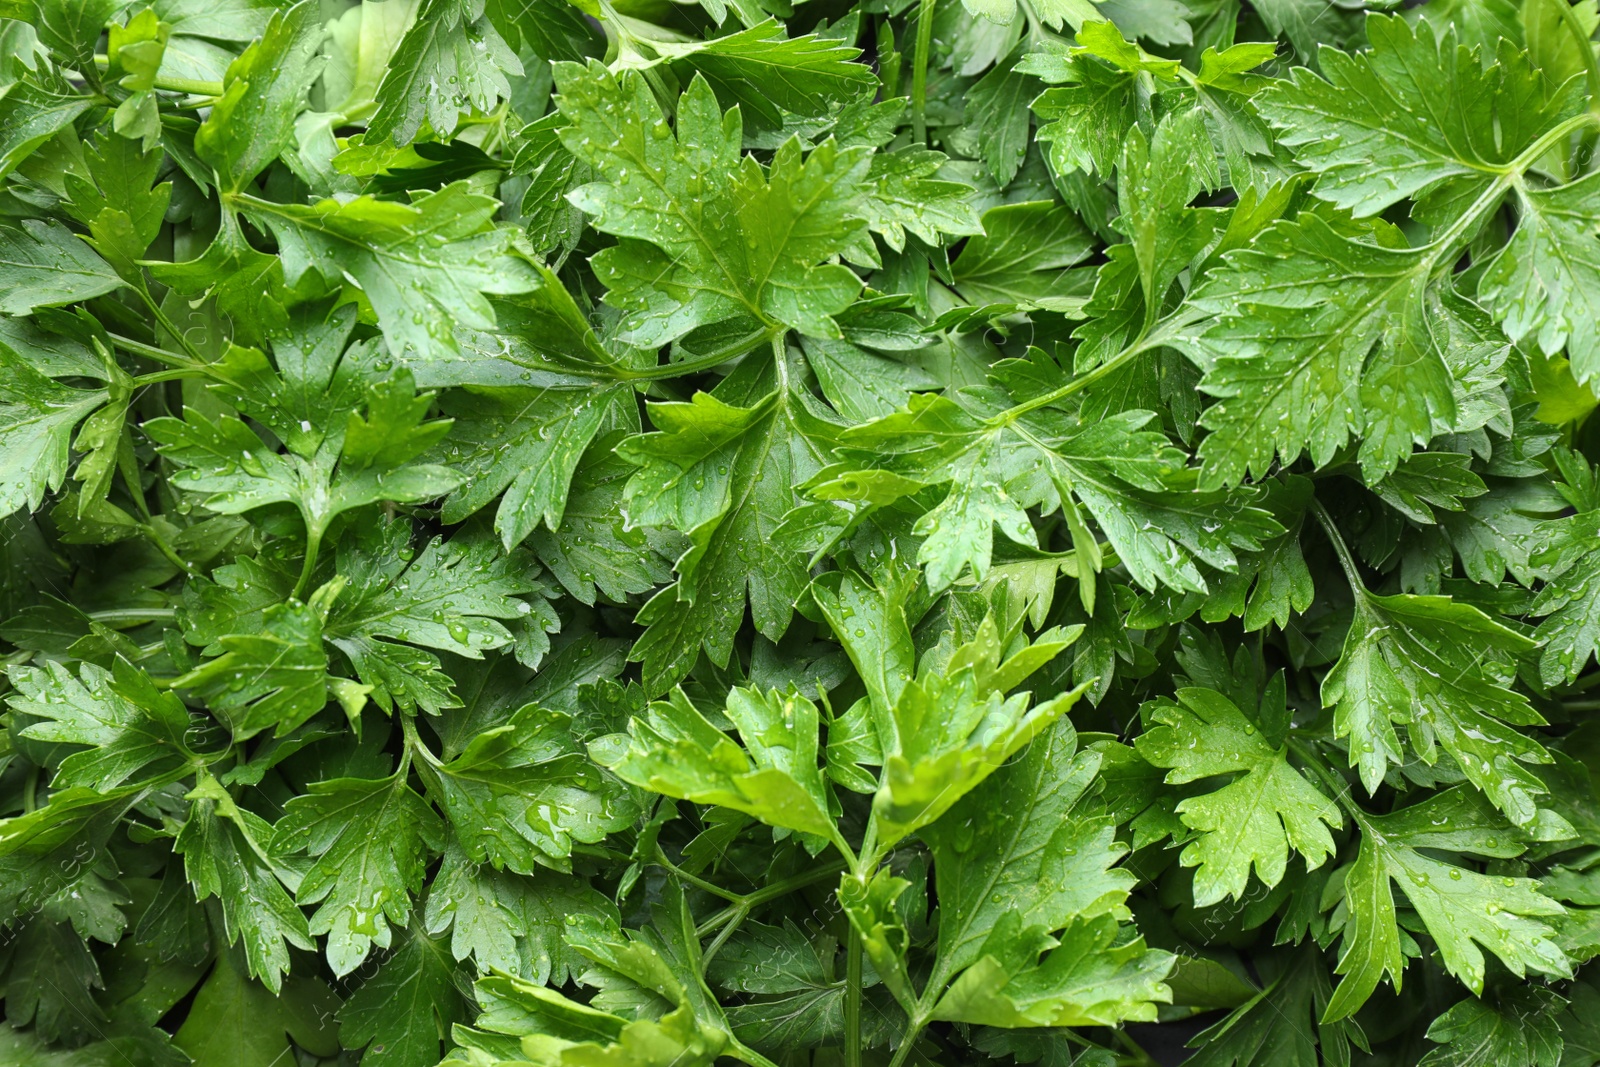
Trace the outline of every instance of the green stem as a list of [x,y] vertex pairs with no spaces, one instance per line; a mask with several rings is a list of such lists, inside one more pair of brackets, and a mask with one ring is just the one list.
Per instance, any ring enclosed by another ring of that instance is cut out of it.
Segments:
[[910,1055],[921,1031],[926,1024],[927,1020],[920,1016],[910,1020],[903,1035],[901,1044],[890,1061],[889,1067],[901,1067]]
[[810,871],[770,884],[743,896],[737,902],[715,914],[697,927],[696,933],[698,937],[705,937],[729,921],[741,906],[747,905],[751,909],[805,887],[830,878],[846,868],[842,862],[830,862]]
[[1589,105],[1591,112],[1600,110],[1600,62],[1596,56],[1592,41],[1579,21],[1574,7],[1566,0],[1555,0],[1564,24],[1573,36],[1584,61],[1588,94],[1590,98]]
[[1159,1067],[1158,1063],[1123,1030],[1113,1030],[1114,1040],[1130,1054],[1124,1057],[1119,1057],[1118,1062],[1127,1064],[1131,1067]]
[[307,542],[302,569],[292,594],[293,598],[301,598],[305,589],[309,582],[316,564],[324,531],[320,526],[307,523]]
[[[198,96],[219,97],[225,92],[223,83],[171,76],[165,76],[158,74],[153,80],[154,89],[184,93]],[[100,70],[108,70],[110,63],[109,55],[98,54],[93,57],[95,66]]]
[[402,713],[400,717],[401,721],[403,737],[406,749],[411,752],[424,764],[431,768],[442,767],[442,763],[422,741],[415,725],[413,717]]
[[132,379],[132,384],[135,388],[169,381],[183,380],[194,377],[202,373],[199,369],[190,367],[181,369],[177,368],[137,376]]
[[204,366],[207,362],[199,352],[188,340],[149,293],[146,287],[142,284],[134,287],[159,325],[171,335],[185,351],[192,365]]
[[1027,34],[1030,40],[1036,42],[1045,36],[1045,29],[1033,5],[1027,0],[1018,0],[1019,6],[1026,20],[1028,27]]
[[751,1067],[779,1067],[774,1062],[734,1038],[730,1038],[731,1046],[728,1055],[745,1063]]
[[89,619],[111,627],[136,625],[151,622],[172,620],[175,616],[175,608],[128,608],[124,609],[112,609],[88,613]]
[[844,1005],[844,1054],[847,1067],[861,1067],[861,1019],[863,980],[863,948],[860,934],[855,925],[847,916],[848,932],[846,948],[846,987]]
[[1292,737],[1285,741],[1289,749],[1300,757],[1301,761],[1309,767],[1333,795],[1334,799],[1347,811],[1358,826],[1365,828],[1365,812],[1354,804],[1349,784],[1342,779],[1311,746],[1300,740]]
[[148,522],[140,524],[141,530],[162,556],[179,569],[181,573],[192,576],[198,573],[198,569],[192,564],[182,558],[170,544],[154,523]]
[[629,370],[617,369],[614,373],[620,380],[658,380],[677,377],[713,368],[745,354],[781,335],[781,328],[770,328],[759,333],[746,335],[712,352],[674,363],[644,370]]
[[108,336],[114,346],[131,354],[142,356],[175,368],[204,372],[206,366],[203,362],[198,365],[188,357],[111,332]]
[[927,144],[926,106],[927,77],[930,60],[934,0],[920,0],[918,8],[912,87],[912,112],[914,141]]
[[704,891],[728,901],[738,907],[747,907],[745,896],[725,889],[682,869],[670,861],[658,848],[652,862],[664,868],[680,879]]
[[741,905],[736,910],[734,914],[718,933],[712,943],[704,949],[701,955],[701,973],[704,974],[704,969],[714,957],[719,950],[748,917],[750,908],[746,905]]
[[1368,593],[1355,562],[1331,517],[1321,502],[1313,498],[1311,502],[1312,513],[1322,528],[1333,547],[1349,584],[1359,603]]
[[1087,373],[1051,391],[1017,405],[986,420],[986,425],[997,428],[1008,425],[1023,415],[1058,402],[1115,372],[1137,355],[1150,349],[1160,347],[1166,340],[1166,329],[1188,320],[1180,318],[1175,314]]

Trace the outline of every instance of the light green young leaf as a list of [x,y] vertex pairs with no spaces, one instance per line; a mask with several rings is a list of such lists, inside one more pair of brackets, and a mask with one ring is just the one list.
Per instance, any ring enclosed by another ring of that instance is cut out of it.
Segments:
[[646,715],[629,723],[630,746],[609,766],[621,779],[677,799],[741,810],[771,825],[832,840],[844,847],[830,810],[831,798],[818,763],[819,713],[815,704],[801,696],[740,687],[730,692],[725,710],[744,742],[743,749],[708,721],[679,690],[668,701],[651,703]]
[[954,651],[948,663],[935,666],[926,660],[917,677],[907,683],[891,710],[892,732],[880,738],[884,754],[884,777],[872,803],[880,847],[885,848],[935,821],[1004,764],[1016,751],[1049,728],[1084,692],[1088,683],[1030,708],[1030,693],[1018,693],[1006,698],[1004,694],[1073,643],[1079,630],[1051,629],[1007,658],[1003,656],[999,635],[992,617],[987,617],[972,640]]
[[487,113],[512,90],[507,75],[519,76],[524,73],[521,62],[484,11],[484,0],[423,0],[393,53],[375,95],[377,109],[368,125],[367,142],[391,141],[396,144],[410,143],[425,125],[442,141],[455,132],[460,113],[474,109]]
[[1022,757],[971,791],[946,817],[922,831],[934,855],[940,909],[937,978],[957,974],[980,961],[991,933],[1009,916],[1017,916],[1023,930],[1039,929],[1051,934],[1079,919],[1103,915],[1127,919],[1126,897],[1137,881],[1130,872],[1112,868],[1128,850],[1115,839],[1114,823],[1093,795],[1101,760],[1098,752],[1076,751],[1076,733],[1064,718],[1032,742]]
[[[1056,938],[1029,937],[1016,918],[1005,916],[986,942],[984,956],[958,978],[933,1009],[934,1019],[1003,1027],[1109,1026],[1128,1021],[1153,1021],[1160,1005],[1171,1001],[1171,990],[1163,981],[1172,967],[1171,953],[1147,949],[1142,938],[1119,942],[1119,924],[1109,915],[1074,919]],[[1033,962],[1040,949],[1048,950],[1041,960]]]

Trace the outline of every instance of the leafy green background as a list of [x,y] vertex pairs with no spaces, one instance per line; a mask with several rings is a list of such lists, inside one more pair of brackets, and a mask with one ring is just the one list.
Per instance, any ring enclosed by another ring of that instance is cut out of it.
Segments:
[[1440,0],[1402,10],[1323,0],[584,0],[0,0],[0,1000],[0,1063],[47,1067],[392,1067],[1004,1064],[1380,1065],[1578,1067],[1599,1062],[1600,626],[1600,78],[1594,0]]

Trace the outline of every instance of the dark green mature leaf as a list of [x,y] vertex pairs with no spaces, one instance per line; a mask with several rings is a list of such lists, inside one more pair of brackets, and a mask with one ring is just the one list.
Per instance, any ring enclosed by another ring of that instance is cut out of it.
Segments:
[[1368,476],[1387,474],[1413,446],[1455,426],[1456,419],[1454,336],[1463,329],[1450,321],[1461,313],[1429,289],[1447,245],[1410,248],[1385,243],[1381,229],[1365,241],[1343,235],[1319,215],[1305,214],[1292,223],[1277,223],[1247,249],[1231,253],[1224,268],[1211,275],[1195,296],[1196,306],[1218,316],[1193,351],[1205,374],[1201,388],[1219,399],[1201,418],[1211,432],[1201,446],[1209,484],[1230,484],[1266,470],[1277,456],[1289,462],[1306,452],[1317,465],[1326,464],[1353,434],[1363,436],[1361,459]]
[[1342,1025],[1319,1025],[1333,987],[1320,953],[1308,946],[1287,957],[1278,953],[1264,959],[1270,979],[1262,991],[1232,1012],[1229,1016],[1196,1036],[1190,1044],[1199,1048],[1187,1062],[1198,1067],[1265,1067],[1270,1063],[1286,1063],[1301,1067],[1317,1067],[1319,1046],[1329,1050],[1329,1059],[1349,1055],[1349,1041]]
[[422,1067],[437,1063],[441,1044],[452,1025],[467,1018],[466,1006],[456,980],[456,965],[446,946],[415,929],[339,1009],[341,1043],[347,1048],[368,1049],[363,1058],[400,1067]]
[[543,871],[526,876],[471,862],[459,848],[447,847],[444,862],[429,887],[426,923],[429,934],[438,936],[449,930],[452,955],[459,961],[471,956],[483,970],[491,968],[534,981],[561,984],[584,969],[583,960],[563,940],[569,915],[596,914],[617,919],[614,905],[599,892],[577,880]]
[[1537,73],[1522,52],[1502,46],[1495,66],[1486,68],[1444,24],[1381,16],[1368,19],[1366,30],[1372,51],[1356,56],[1331,51],[1321,60],[1322,78],[1303,68],[1262,94],[1258,103],[1266,117],[1287,131],[1281,140],[1295,149],[1297,158],[1318,175],[1317,194],[1360,215],[1372,215],[1409,196],[1427,213],[1458,211],[1489,184],[1494,167],[1511,162],[1562,116],[1563,100],[1546,97]]
[[[299,903],[319,905],[308,927],[313,935],[327,934],[326,953],[336,975],[343,976],[362,964],[372,944],[388,948],[394,926],[403,929],[410,919],[411,895],[420,888],[426,855],[442,847],[439,818],[399,775],[380,780],[336,779],[312,784],[307,793],[292,799],[274,830],[273,850],[280,853],[302,851],[317,861],[302,876],[296,893]],[[373,833],[373,827],[383,827],[382,835]]]
[[1514,657],[1532,650],[1533,642],[1484,615],[1480,610],[1445,597],[1375,596],[1358,586],[1355,611],[1339,663],[1323,680],[1323,702],[1335,709],[1334,732],[1351,738],[1349,765],[1358,768],[1369,793],[1376,789],[1389,764],[1404,760],[1395,724],[1405,724],[1413,752],[1426,763],[1437,762],[1439,748],[1515,823],[1526,826],[1536,815],[1534,798],[1545,791],[1536,774],[1524,765],[1547,762],[1550,757],[1537,741],[1511,727],[1536,725],[1543,721],[1522,694],[1510,689]]
[[657,432],[624,441],[617,451],[642,468],[629,480],[623,502],[630,525],[665,526],[687,535],[692,545],[677,561],[678,582],[654,595],[637,617],[648,627],[631,654],[645,663],[645,688],[659,693],[685,675],[701,647],[718,663],[727,663],[733,634],[742,619],[746,588],[755,625],[771,640],[781,637],[807,581],[804,559],[776,540],[775,532],[786,515],[801,502],[797,489],[819,469],[834,426],[821,417],[816,403],[790,386],[791,362],[786,352],[775,355],[776,369],[752,358],[711,393],[698,394],[689,402],[652,405],[649,414]]
[[299,726],[336,698],[353,718],[364,703],[369,687],[329,676],[321,619],[316,608],[291,600],[265,609],[258,632],[230,634],[217,640],[223,653],[183,675],[177,682],[207,699],[236,738],[244,739],[271,728],[280,736]]
[[754,126],[780,128],[787,115],[814,117],[824,115],[842,105],[870,99],[876,85],[870,67],[854,61],[861,51],[833,38],[811,35],[786,40],[780,26],[771,20],[745,30],[709,40],[680,44],[663,42],[652,46],[658,54],[673,61],[674,70],[703,76],[723,103],[737,106]]
[[349,200],[323,200],[311,205],[280,204],[242,195],[237,202],[246,216],[272,231],[279,241],[286,283],[295,285],[310,271],[332,286],[352,278],[373,307],[392,351],[414,350],[425,356],[456,351],[455,326],[492,329],[496,321],[486,294],[524,293],[537,285],[532,268],[512,252],[512,231],[491,225],[496,202],[458,182],[404,204],[365,196]]
[[109,21],[127,5],[123,0],[21,0],[6,11],[6,17],[19,19],[31,25],[40,43],[53,52],[64,66],[80,70],[90,62],[95,46]]
[[191,795],[192,804],[188,818],[174,843],[174,852],[184,857],[184,868],[199,900],[218,897],[228,944],[241,944],[250,972],[276,994],[290,965],[289,946],[314,949],[306,920],[285,889],[267,851],[272,828],[258,816],[239,807],[217,781],[207,775]]
[[148,677],[119,656],[111,672],[91,663],[81,664],[77,678],[65,666],[54,662],[43,668],[14,666],[7,673],[16,691],[9,701],[13,709],[43,720],[25,729],[24,735],[42,740],[84,746],[62,760],[54,780],[57,787],[83,786],[102,791],[113,789],[132,779],[154,777],[195,758],[189,746],[199,735],[194,717],[173,694],[156,689]]
[[1600,185],[1591,177],[1549,190],[1533,189],[1517,184],[1519,219],[1517,230],[1486,272],[1479,292],[1484,302],[1496,312],[1512,340],[1530,339],[1549,355],[1568,349],[1574,376],[1582,383],[1600,376],[1600,336],[1596,336],[1593,311],[1600,300],[1600,227],[1595,221]]
[[243,1067],[270,1067],[273,1062],[295,1054],[295,1043],[304,1048],[322,1050],[337,1046],[331,1012],[337,1009],[337,1000],[319,981],[290,978],[280,998],[248,979],[228,959],[219,960],[196,995],[190,1013],[174,1038],[174,1044],[201,1066],[228,1064]]
[[81,94],[65,92],[26,79],[10,86],[0,101],[0,176],[7,174],[48,140],[70,125],[91,106],[91,101]]
[[1386,816],[1361,816],[1362,842],[1357,860],[1343,871],[1345,923],[1338,973],[1344,975],[1326,1011],[1325,1019],[1343,1019],[1367,1000],[1386,971],[1398,990],[1403,966],[1392,885],[1398,885],[1437,945],[1445,967],[1477,995],[1482,993],[1486,965],[1481,948],[1488,948],[1518,977],[1529,971],[1562,977],[1570,973],[1571,962],[1556,944],[1548,920],[1564,914],[1561,905],[1538,892],[1538,883],[1526,878],[1491,877],[1418,851],[1419,847],[1486,856],[1515,855],[1522,849],[1510,825],[1472,810],[1483,803],[1458,788]]
[[22,508],[37,509],[47,494],[61,489],[66,477],[74,428],[109,398],[106,389],[82,389],[64,384],[38,371],[0,346],[0,513],[8,515]]
[[1589,1063],[1600,935],[1600,701],[1599,260],[1595,0],[1437,0],[1378,15],[1326,0],[967,0],[937,3],[164,0],[0,0],[0,661],[0,1061],[46,1066],[447,1067],[1154,1063],[1191,1015],[1226,1012],[1194,1041],[1200,1067]]
[[244,422],[227,414],[215,422],[191,408],[183,421],[168,417],[148,421],[143,427],[171,460],[185,469],[173,479],[183,489],[201,494],[208,508],[226,514],[237,514],[276,503],[292,503],[303,517],[309,540],[318,543],[333,519],[347,510],[382,500],[413,502],[441,496],[459,483],[459,476],[440,466],[409,462],[426,452],[449,428],[443,420],[425,421],[429,398],[415,396],[410,373],[403,370],[365,390],[366,416],[351,409],[331,425],[302,418],[304,438],[289,438],[290,452],[278,453]]
[[1540,662],[1541,674],[1546,682],[1569,681],[1583,671],[1595,651],[1600,648],[1600,611],[1596,611],[1600,588],[1600,552],[1596,551],[1600,529],[1600,511],[1584,511],[1548,524],[1547,539],[1538,559],[1553,580],[1542,589],[1532,608],[1533,614],[1545,616],[1536,635],[1544,644]]
[[575,472],[558,530],[535,530],[529,545],[565,590],[584,604],[593,604],[599,594],[618,602],[670,580],[670,569],[663,540],[643,530],[629,530],[623,517],[622,506],[627,480],[636,468],[601,443]]
[[457,703],[448,678],[440,674],[438,658],[394,643],[402,642],[476,659],[491,650],[509,647],[516,638],[506,625],[533,615],[534,605],[518,597],[542,588],[533,578],[536,568],[524,554],[500,555],[491,539],[464,533],[448,542],[430,541],[419,554],[413,549],[410,523],[395,521],[369,527],[359,540],[342,545],[336,563],[339,578],[348,582],[326,619],[323,636],[349,658],[363,682],[372,687],[372,698],[387,709],[392,701],[404,707],[420,706],[433,713]]
[[679,690],[670,701],[651,704],[648,715],[630,723],[631,746],[611,768],[622,779],[667,796],[727,807],[752,815],[770,825],[830,839],[836,835],[829,794],[818,761],[819,713],[815,705],[802,697],[740,688],[730,692],[725,711],[745,743],[742,749],[701,715]]
[[1530,1067],[1553,1067],[1563,1061],[1561,1027],[1555,1015],[1563,1007],[1563,1000],[1551,991],[1535,987],[1525,987],[1521,990],[1508,990],[1493,1006],[1472,999],[1460,1002],[1433,1021],[1427,1032],[1427,1039],[1441,1044],[1421,1060],[1422,1067],[1456,1067],[1489,1062]]
[[1141,584],[1199,590],[1205,587],[1195,560],[1225,567],[1234,563],[1234,548],[1255,550],[1277,527],[1266,514],[1222,494],[1196,492],[1194,476],[1164,436],[1146,429],[1149,413],[1134,411],[1095,421],[1048,407],[1014,416],[1005,410],[983,419],[946,398],[917,395],[906,410],[843,432],[839,451],[848,463],[827,470],[811,493],[824,499],[884,501],[931,485],[950,483],[949,496],[919,521],[918,532],[926,535],[917,557],[928,566],[930,585],[942,589],[969,567],[981,579],[992,561],[992,528],[996,526],[1018,545],[1037,547],[1037,534],[1025,514],[1030,507],[1061,511],[1072,534],[1073,546],[1093,569],[1100,565],[1098,541],[1085,526],[1086,511]]
[[239,193],[295,142],[295,118],[306,103],[307,90],[318,71],[317,52],[323,33],[314,3],[306,0],[274,13],[259,39],[229,66],[224,80],[224,91],[195,134],[195,152],[215,169],[219,186],[224,193]]
[[637,344],[662,345],[699,326],[740,315],[826,337],[840,334],[831,316],[843,310],[859,291],[860,281],[846,266],[822,262],[841,248],[864,263],[872,260],[858,206],[871,152],[861,147],[841,148],[826,142],[803,158],[798,141],[786,142],[766,169],[740,154],[741,126],[737,110],[724,115],[708,82],[698,76],[679,104],[675,131],[668,126],[642,76],[632,73],[618,79],[597,65],[557,67],[561,111],[572,125],[561,134],[568,149],[605,179],[577,190],[572,197],[601,230],[622,239],[592,262],[608,289],[607,301],[624,311],[628,339]]
[[62,892],[69,892],[83,874],[106,859],[108,840],[137,795],[132,788],[103,793],[84,788],[68,788],[54,793],[47,804],[0,822],[0,913],[9,922],[35,911]]
[[974,304],[1013,304],[1059,311],[1075,309],[1082,302],[1084,274],[1068,270],[1088,256],[1093,248],[1092,238],[1070,211],[1052,202],[1035,202],[995,207],[982,216],[983,235],[969,239],[950,267],[957,289]]
[[543,867],[567,871],[575,843],[591,844],[632,821],[634,813],[618,785],[582,756],[572,738],[569,715],[528,704],[504,723],[477,735],[458,756],[447,762],[429,761],[423,773],[429,789],[456,830],[462,847],[473,862],[484,862],[528,876]]
[[123,282],[105,261],[58,221],[45,222],[29,219],[22,222],[20,228],[0,224],[0,282],[4,295],[0,297],[0,314],[23,315],[42,307],[53,307],[82,301],[120,288]]

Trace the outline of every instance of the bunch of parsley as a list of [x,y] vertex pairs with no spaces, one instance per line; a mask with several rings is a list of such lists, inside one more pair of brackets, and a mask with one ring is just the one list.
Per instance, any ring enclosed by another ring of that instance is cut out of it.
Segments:
[[1441,0],[1391,15],[1320,0],[662,0],[0,0],[0,998],[0,1063],[50,1067],[565,1067],[1146,1065],[1187,1041],[1191,1065],[1586,1067],[1600,1055],[1600,749],[1600,400],[1600,76],[1596,0]]

